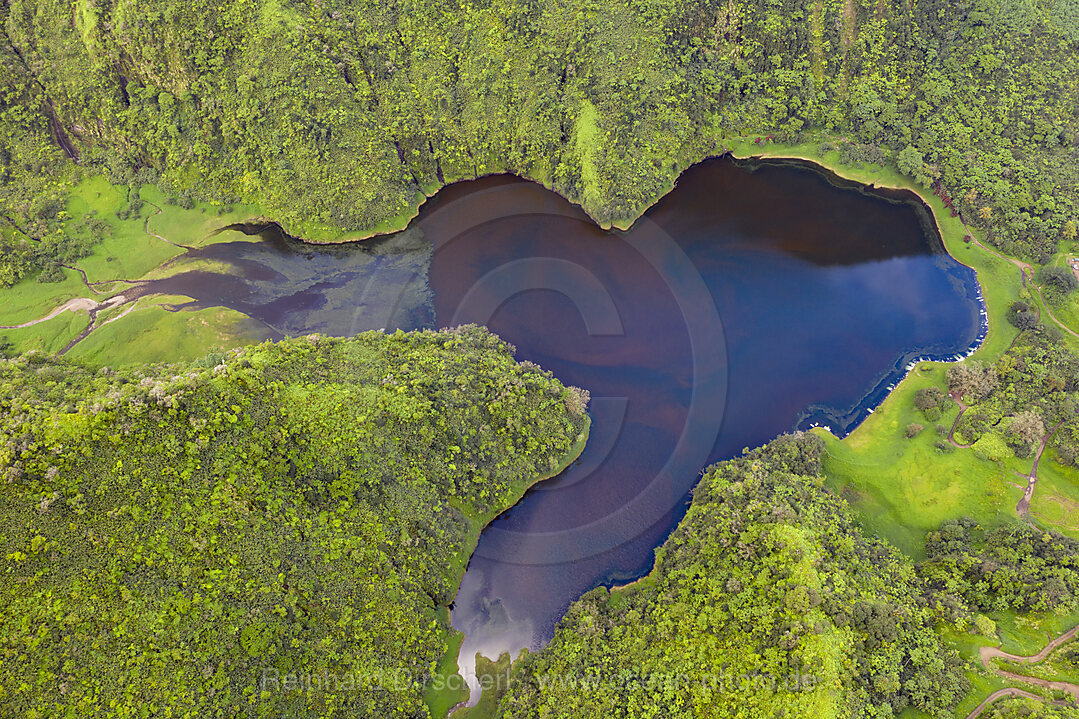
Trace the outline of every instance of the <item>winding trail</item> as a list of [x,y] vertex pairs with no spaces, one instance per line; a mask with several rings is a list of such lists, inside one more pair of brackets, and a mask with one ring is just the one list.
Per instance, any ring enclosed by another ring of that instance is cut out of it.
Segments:
[[1022,497],[1016,507],[1017,514],[1022,517],[1029,517],[1029,506],[1035,490],[1037,482],[1037,472],[1039,463],[1048,441],[1056,432],[1063,423],[1063,418],[1043,436],[1033,462],[1032,469],[1029,475],[1024,475],[1027,479],[1027,486]]
[[982,663],[986,668],[990,668],[989,663],[991,659],[998,658],[1017,663],[1035,664],[1044,661],[1052,651],[1075,638],[1079,633],[1079,625],[1073,628],[1048,643],[1036,654],[1028,656],[1022,656],[1005,652],[996,647],[980,647],[979,652]]
[[[1003,659],[1014,663],[1027,664],[1036,664],[1042,662],[1054,651],[1079,635],[1079,624],[1045,645],[1038,653],[1028,656],[1022,656],[1005,652],[996,647],[980,647],[979,656],[984,667],[1009,680],[1022,682],[1052,690],[1067,692],[1072,695],[1072,701],[1054,700],[1047,702],[1059,706],[1074,706],[1079,703],[1079,685],[1067,682],[1050,681],[993,668],[990,663],[994,659]],[[999,699],[1006,697],[1020,697],[1046,701],[1045,697],[1017,688],[1005,688],[992,693],[971,712],[967,715],[965,719],[976,719],[982,712]]]
[[[993,693],[988,697],[971,712],[967,715],[965,719],[976,719],[991,705],[1002,698],[1026,698],[1044,702],[1045,698],[1028,691],[1016,688],[1004,688]],[[1069,703],[1062,700],[1054,700],[1048,703],[1058,706],[1069,706]]]
[[967,236],[973,244],[997,257],[1013,264],[1021,270],[1021,278],[1023,286],[1032,288],[1039,302],[1039,314],[1042,307],[1056,325],[1074,337],[1079,339],[1079,334],[1055,316],[1042,294],[1040,286],[1033,281],[1033,268],[1030,264],[1003,254],[981,243],[969,230],[964,222],[964,226],[967,230]]
[[974,443],[958,444],[954,438],[954,434],[962,417],[969,407],[962,401],[960,393],[956,391],[950,391],[948,394],[956,403],[960,410],[952,425],[948,435],[948,441],[954,446],[958,448],[965,448],[969,447]]
[[90,311],[98,307],[101,303],[89,298],[75,298],[66,302],[43,317],[16,325],[0,326],[3,330],[27,328],[45,322],[67,311]]

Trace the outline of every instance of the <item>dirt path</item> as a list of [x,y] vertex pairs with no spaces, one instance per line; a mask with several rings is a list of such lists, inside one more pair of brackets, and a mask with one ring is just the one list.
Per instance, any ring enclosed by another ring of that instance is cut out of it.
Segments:
[[[1079,685],[1066,682],[1052,681],[1030,677],[991,667],[991,660],[1000,659],[1023,664],[1036,664],[1042,662],[1055,650],[1075,638],[1079,633],[1079,625],[1046,644],[1038,653],[1028,656],[1022,656],[1005,652],[995,647],[980,647],[979,654],[983,666],[1004,678],[1053,690],[1066,692],[1072,695],[1073,702],[1054,700],[1049,703],[1060,706],[1071,706],[1079,702]],[[1024,697],[1046,702],[1045,698],[1018,688],[1006,688],[994,692],[967,715],[966,719],[976,719],[985,709],[998,700],[1005,697]]]
[[999,669],[995,670],[998,675],[1009,680],[1022,682],[1054,691],[1059,691],[1071,694],[1073,700],[1073,704],[1079,704],[1079,685],[1067,682],[1057,681],[1052,681],[1031,677]]
[[47,321],[67,311],[90,311],[98,307],[101,303],[89,298],[75,298],[66,302],[43,317],[20,324],[7,326],[0,326],[0,329],[20,329],[36,325]]
[[1028,263],[1022,261],[1005,255],[983,244],[977,239],[964,222],[964,227],[966,231],[966,236],[969,237],[971,242],[986,251],[998,257],[1015,265],[1020,268],[1024,275],[1032,274],[1033,270],[1032,266]]
[[1043,437],[1036,453],[1030,474],[1026,476],[1028,483],[1023,495],[1016,507],[1017,514],[1022,517],[1029,517],[1029,510],[1030,502],[1033,496],[1037,482],[1037,472],[1039,463],[1048,441],[1056,432],[1063,423],[1062,419]]
[[970,408],[961,400],[961,396],[958,392],[952,391],[947,394],[959,405],[960,410],[954,421],[948,435],[948,441],[954,446],[958,448],[965,448],[969,447],[974,443],[962,444],[957,443],[954,438],[954,434],[963,415]]
[[[987,708],[998,700],[1005,697],[1014,698],[1019,697],[1033,699],[1040,701],[1045,701],[1044,697],[1039,696],[1030,692],[1016,688],[1004,688],[993,693],[988,697],[971,712],[967,715],[965,719],[975,719],[981,715]],[[1055,700],[1049,703],[1059,706],[1067,706],[1066,702],[1059,700]]]
[[1074,337],[1079,338],[1079,333],[1073,330],[1055,316],[1043,296],[1040,288],[1033,280],[1033,268],[1030,264],[1014,258],[1009,257],[990,248],[983,244],[967,229],[967,235],[975,245],[999,258],[1009,262],[1020,268],[1023,286],[1032,288],[1040,304],[1039,312],[1042,307],[1057,326]]
[[1042,296],[1040,288],[1032,283],[1033,286],[1048,315],[1059,327],[1073,336],[1079,339],[1079,334],[1068,327],[1054,315]]
[[1010,662],[1031,664],[1039,663],[1045,660],[1051,652],[1075,638],[1079,633],[1079,625],[1073,628],[1051,641],[1036,654],[1028,656],[1022,656],[1005,652],[996,647],[980,647],[979,652],[982,663],[986,668],[990,668],[990,660],[996,658],[1004,659]]

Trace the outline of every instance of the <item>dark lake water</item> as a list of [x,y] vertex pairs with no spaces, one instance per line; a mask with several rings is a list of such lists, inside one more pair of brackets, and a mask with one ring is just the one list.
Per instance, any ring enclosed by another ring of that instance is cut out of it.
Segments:
[[705,466],[794,429],[822,423],[842,436],[861,421],[918,357],[950,358],[967,353],[984,336],[984,315],[974,273],[944,253],[928,212],[912,194],[871,191],[795,163],[739,163],[721,158],[687,170],[677,187],[627,233],[602,231],[574,206],[534,184],[503,176],[462,183],[440,191],[406,233],[346,248],[320,249],[282,239],[220,243],[194,253],[195,258],[228,263],[227,273],[197,269],[155,283],[151,290],[193,296],[195,306],[222,305],[239,309],[283,335],[313,332],[346,335],[367,329],[480,323],[517,346],[519,359],[531,360],[592,393],[593,432],[581,459],[555,480],[542,483],[485,531],[453,607],[453,624],[466,633],[461,664],[468,669],[477,650],[491,657],[544,643],[570,602],[597,585],[627,582],[649,571],[654,551],[685,512],[687,496]]

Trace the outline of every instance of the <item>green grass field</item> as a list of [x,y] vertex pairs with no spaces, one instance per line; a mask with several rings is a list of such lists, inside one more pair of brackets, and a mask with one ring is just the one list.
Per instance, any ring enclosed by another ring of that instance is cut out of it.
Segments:
[[[132,286],[127,280],[164,276],[180,269],[192,269],[192,263],[171,262],[185,251],[176,245],[195,247],[247,237],[237,232],[216,233],[221,227],[258,215],[258,208],[243,205],[224,209],[200,202],[188,210],[168,203],[158,188],[146,184],[138,192],[145,203],[136,215],[121,220],[116,213],[129,205],[128,188],[112,186],[103,177],[90,177],[77,184],[68,199],[67,212],[72,218],[95,217],[105,222],[110,230],[94,247],[92,254],[76,262],[90,283],[105,282],[88,287],[76,270],[64,269],[64,282],[40,283],[33,276],[9,288],[0,289],[0,325],[16,325],[42,318],[72,298],[85,298],[100,302]],[[143,301],[135,311],[98,329],[72,349],[71,355],[99,365],[188,359],[203,356],[211,347],[231,347],[266,339],[267,329],[238,313],[215,309],[174,314],[153,306],[160,301]],[[0,336],[6,337],[16,351],[41,350],[55,352],[62,349],[88,325],[87,312],[67,312],[46,322],[22,329],[0,329]],[[122,307],[99,315],[98,324],[129,309]]]
[[64,312],[49,320],[27,328],[0,330],[0,337],[6,338],[17,351],[40,351],[50,353],[59,352],[75,337],[86,328],[89,322],[88,313],[84,312]]
[[[1029,469],[1030,460],[1011,459],[997,462],[979,458],[972,449],[956,449],[950,453],[941,452],[935,445],[941,439],[935,429],[913,405],[912,396],[921,386],[939,386],[944,370],[936,363],[922,363],[912,374],[853,434],[841,441],[820,430],[828,443],[824,464],[827,485],[845,497],[859,514],[863,524],[870,532],[889,541],[917,560],[924,556],[924,535],[946,520],[966,515],[990,525],[1015,516],[1015,506],[1023,493],[1012,469]],[[904,429],[911,423],[923,424],[925,428],[918,436],[907,440]],[[939,423],[949,428],[958,410],[953,409],[942,417]]]
[[188,298],[164,297],[141,299],[135,310],[118,320],[99,327],[71,350],[70,356],[93,365],[120,365],[156,362],[186,361],[200,358],[212,349],[226,349],[269,339],[269,331],[259,323],[237,312],[223,308],[208,308],[203,310],[171,312],[161,308],[164,303],[184,301]]
[[1072,466],[1064,466],[1057,462],[1055,450],[1047,449],[1039,465],[1037,488],[1031,504],[1031,514],[1041,522],[1049,526],[1055,527],[1072,536],[1079,537],[1079,468]]
[[[1009,456],[996,461],[979,457],[973,449],[938,450],[935,423],[950,428],[959,408],[953,408],[936,423],[930,422],[913,406],[913,394],[922,387],[945,387],[946,363],[922,362],[907,376],[874,413],[842,441],[819,429],[828,446],[824,462],[827,485],[847,499],[868,531],[889,541],[916,560],[924,558],[924,535],[946,520],[969,515],[988,527],[1016,517],[1015,506],[1022,495],[1023,480],[1016,472],[1029,473],[1032,461]],[[952,218],[938,198],[892,169],[873,166],[851,167],[840,165],[837,151],[820,156],[815,143],[796,146],[755,145],[750,141],[727,141],[736,156],[798,157],[822,164],[843,177],[874,185],[910,189],[920,195],[933,211],[948,253],[977,272],[990,320],[988,336],[973,358],[990,363],[1005,352],[1018,331],[1002,319],[1010,304],[1017,299],[1036,300],[1022,285],[1019,267],[965,240],[966,230],[957,218]],[[1034,654],[1049,640],[1079,623],[1079,614],[1027,616],[1006,612],[990,615],[998,625],[999,639],[983,637],[954,628],[944,629],[946,637],[969,663],[970,694],[956,707],[955,716],[963,717],[994,691],[1011,685],[1033,691],[1030,685],[1005,680],[981,667],[978,647],[998,644],[1006,651],[1023,655]],[[1039,482],[1031,507],[1031,515],[1043,524],[1079,537],[1079,469],[1058,465],[1050,449],[1039,464]],[[1079,293],[1073,294],[1054,314],[1073,328],[1079,326]],[[905,438],[906,425],[917,422],[926,428],[912,439]],[[909,709],[900,715],[908,719],[924,719],[922,713]],[[1064,332],[1064,339],[1074,348],[1079,344]]]
[[[17,325],[44,317],[52,310],[69,300],[78,297],[97,297],[84,286],[77,272],[64,269],[65,281],[56,283],[40,283],[34,278],[25,279],[13,287],[0,289],[0,326]],[[11,330],[0,330],[0,333],[9,334]]]

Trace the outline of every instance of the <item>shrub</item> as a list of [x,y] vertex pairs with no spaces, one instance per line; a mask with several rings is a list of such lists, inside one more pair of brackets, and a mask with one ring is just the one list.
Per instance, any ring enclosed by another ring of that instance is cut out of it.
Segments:
[[54,283],[63,282],[66,278],[60,265],[54,262],[51,262],[44,266],[42,270],[37,277],[37,281],[41,283]]
[[919,423],[911,423],[906,426],[905,434],[908,439],[914,437],[924,430],[924,426]]
[[1038,324],[1038,313],[1037,308],[1023,301],[1017,301],[1012,303],[1007,314],[1007,319],[1009,323],[1021,330],[1033,329]]
[[939,388],[933,387],[919,389],[914,396],[914,404],[917,409],[923,412],[932,407],[938,407],[945,395]]
[[968,396],[975,401],[987,397],[999,384],[999,379],[994,367],[985,367],[977,361],[965,361],[952,366],[947,370],[947,380],[949,388],[958,392],[960,396]]
[[987,459],[991,461],[999,461],[1007,457],[1012,452],[1001,435],[993,432],[986,432],[973,444],[973,448],[975,455],[982,459]]
[[997,634],[997,627],[994,621],[983,614],[979,614],[975,616],[973,624],[977,633],[988,638],[996,638]]
[[1044,422],[1038,411],[1034,410],[1026,410],[1015,415],[1008,427],[1009,433],[1016,434],[1023,442],[1033,443],[1040,440],[1046,432]]
[[1070,268],[1054,266],[1047,266],[1041,268],[1038,273],[1038,279],[1039,283],[1056,289],[1065,294],[1069,293],[1079,287],[1079,282]]

